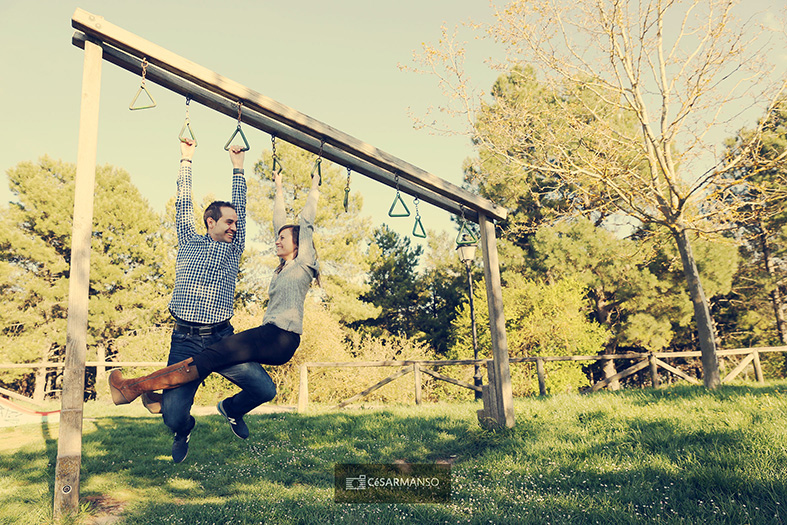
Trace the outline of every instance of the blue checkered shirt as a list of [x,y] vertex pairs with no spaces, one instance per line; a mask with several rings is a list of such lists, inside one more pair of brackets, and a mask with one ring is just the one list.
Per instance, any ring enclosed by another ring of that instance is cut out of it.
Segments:
[[230,319],[233,314],[233,304],[240,259],[245,246],[246,206],[246,183],[243,175],[233,175],[232,188],[232,201],[238,217],[237,232],[231,243],[216,241],[206,234],[200,235],[196,232],[192,192],[192,175],[190,163],[182,162],[178,174],[176,208],[176,225],[178,244],[175,285],[169,309],[176,318],[190,322],[211,324]]

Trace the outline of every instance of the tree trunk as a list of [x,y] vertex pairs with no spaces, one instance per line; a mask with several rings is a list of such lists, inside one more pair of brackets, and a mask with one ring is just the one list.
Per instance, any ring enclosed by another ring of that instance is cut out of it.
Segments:
[[[612,330],[611,322],[611,309],[609,304],[604,298],[603,292],[596,290],[594,291],[596,312],[596,320],[604,326]],[[603,381],[615,376],[618,372],[616,368],[616,361],[612,359],[603,360],[602,367]],[[620,380],[616,379],[610,382],[607,386],[607,390],[620,390]],[[615,346],[607,344],[603,353],[608,354],[615,354]]]
[[[617,368],[616,370],[615,360],[611,359],[603,360],[603,379],[606,380],[614,376],[618,373]],[[617,378],[608,384],[607,387],[608,390],[620,390],[620,382]]]
[[777,328],[782,344],[787,344],[787,326],[785,322],[784,307],[784,301],[780,291],[772,261],[772,256],[767,241],[767,232],[761,225],[759,238],[763,261],[764,266],[768,276],[774,282],[774,287],[770,294],[771,301],[773,305]]
[[690,296],[694,310],[694,318],[697,328],[700,345],[704,385],[708,388],[715,388],[721,384],[715,334],[709,306],[701,282],[686,229],[673,234],[674,235],[681,258]]

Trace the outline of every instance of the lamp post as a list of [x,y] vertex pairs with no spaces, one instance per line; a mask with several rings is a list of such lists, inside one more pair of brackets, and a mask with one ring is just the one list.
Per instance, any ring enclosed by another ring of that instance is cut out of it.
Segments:
[[[478,349],[476,323],[474,307],[473,284],[472,278],[471,265],[475,255],[476,247],[476,243],[460,242],[456,248],[459,254],[460,260],[465,263],[468,281],[469,299],[472,333],[473,352],[474,360],[478,361]],[[474,385],[478,387],[482,387],[482,380],[479,363],[474,363]],[[475,399],[478,400],[482,397],[480,391],[475,391]]]

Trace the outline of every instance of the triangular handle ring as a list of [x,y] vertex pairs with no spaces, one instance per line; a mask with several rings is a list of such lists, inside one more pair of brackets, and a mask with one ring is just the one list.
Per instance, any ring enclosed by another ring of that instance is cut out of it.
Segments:
[[[156,107],[157,104],[151,93],[148,90],[144,83],[140,85],[140,87],[136,93],[129,106],[130,111],[136,110],[147,109],[151,108]],[[147,105],[136,106],[134,105],[139,97],[143,92],[145,93],[150,100],[150,103]]]
[[189,138],[184,134],[187,130],[190,136],[191,140],[193,140],[195,148],[197,145],[197,140],[195,135],[192,129],[190,124],[190,120],[187,118],[184,123],[182,128],[179,134],[179,140],[184,143]]
[[476,244],[478,241],[477,237],[473,233],[467,226],[467,222],[463,221],[457,236],[456,241],[457,246],[464,246]]
[[[410,212],[408,208],[402,199],[400,194],[397,192],[396,196],[389,210],[388,215],[391,217],[406,217],[410,216]],[[395,207],[396,209],[398,202],[404,208],[404,212],[395,212]]]
[[322,183],[321,163],[322,159],[321,158],[317,158],[311,173],[311,177],[314,178],[315,174],[319,177],[318,184],[320,187]]
[[279,172],[283,172],[283,166],[281,162],[278,157],[279,156],[274,156],[272,162],[272,167],[271,171],[274,175],[275,174]]
[[235,131],[227,142],[224,147],[225,150],[228,151],[233,140],[237,134],[240,134],[244,144],[244,146],[240,151],[248,151],[250,148],[248,141],[246,139],[245,135],[242,130],[240,124],[238,124]]
[[413,227],[412,235],[416,237],[423,238],[427,237],[426,233],[422,224],[420,216],[417,216],[415,220],[414,229]]

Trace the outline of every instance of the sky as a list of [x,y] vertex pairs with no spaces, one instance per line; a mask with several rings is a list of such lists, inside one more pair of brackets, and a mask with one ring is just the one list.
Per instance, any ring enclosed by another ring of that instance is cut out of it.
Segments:
[[[423,116],[428,108],[446,103],[434,77],[401,71],[399,64],[412,65],[412,54],[420,50],[423,42],[437,42],[442,24],[450,28],[469,20],[489,22],[493,15],[488,0],[399,0],[392,2],[361,0],[240,0],[230,3],[213,0],[75,0],[0,0],[0,204],[12,199],[5,173],[22,161],[36,161],[41,155],[76,163],[83,51],[72,45],[71,17],[78,7],[155,44],[429,172],[456,185],[462,185],[462,162],[475,152],[465,136],[440,136],[416,129],[411,114]],[[159,105],[151,110],[129,111],[128,107],[139,88],[141,78],[103,61],[97,162],[125,169],[155,211],[162,212],[174,193],[179,156],[178,136],[185,118],[185,99],[151,82],[147,85]],[[199,143],[194,162],[194,193],[198,203],[205,194],[228,200],[230,163],[223,147],[236,128],[236,120],[191,102],[189,116]],[[363,194],[363,215],[371,217],[374,227],[385,223],[417,244],[424,242],[412,235],[415,218],[390,218],[387,214],[395,195],[395,190],[357,174],[353,178],[352,189]],[[488,89],[498,74],[483,61],[497,51],[484,41],[474,41],[464,64],[476,88]],[[455,232],[449,213],[422,201],[418,207],[424,229]],[[245,165],[250,168],[270,146],[270,136],[246,125],[244,131],[251,145]],[[759,16],[780,16],[786,0],[746,0],[746,6]],[[752,116],[729,123],[729,134],[751,123]],[[413,213],[412,198],[404,198]]]
[[[0,0],[0,101],[0,203],[12,200],[5,173],[22,161],[35,161],[45,155],[75,164],[77,154],[83,51],[72,44],[71,16],[78,7],[151,42],[459,186],[462,182],[462,161],[474,153],[467,138],[438,136],[416,129],[410,112],[423,115],[428,107],[445,102],[433,77],[400,71],[399,64],[412,64],[412,55],[424,43],[438,40],[442,23],[452,27],[469,19],[488,20],[492,14],[486,0],[398,0],[394,2],[373,2],[368,0],[298,1],[239,0],[235,2],[163,0],[79,0]],[[140,87],[140,78],[104,60],[102,70],[98,152],[97,163],[124,168],[155,211],[162,212],[173,194],[180,155],[178,137],[185,118],[185,99],[151,82],[146,84],[158,104],[154,109],[129,111],[128,107]],[[236,121],[192,102],[189,109],[190,123],[199,143],[194,160],[194,194],[198,203],[206,193],[229,199],[230,160],[223,147],[236,128]],[[351,185],[364,199],[363,215],[371,216],[374,226],[385,223],[417,244],[421,240],[411,236],[415,218],[389,218],[387,214],[396,193],[391,188],[356,174]],[[421,201],[419,211],[424,229],[454,232],[449,213]],[[247,125],[243,129],[251,147],[246,159],[247,172],[270,146],[270,136]],[[475,79],[487,87],[497,76],[478,59]],[[412,213],[412,198],[403,196]]]

